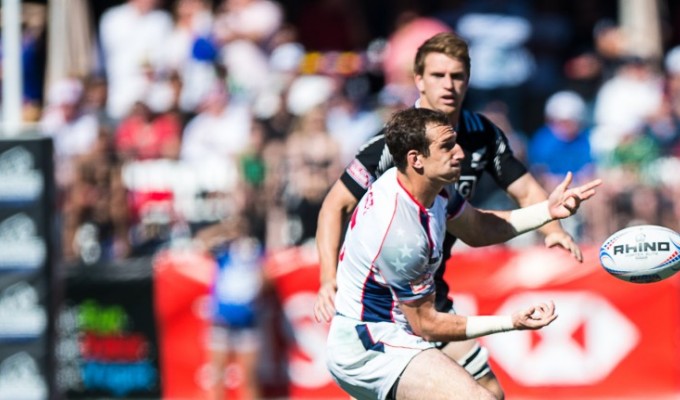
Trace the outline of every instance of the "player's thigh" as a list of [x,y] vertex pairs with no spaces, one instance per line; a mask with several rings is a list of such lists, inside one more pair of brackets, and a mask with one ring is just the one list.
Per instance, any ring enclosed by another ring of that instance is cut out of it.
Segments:
[[494,395],[475,381],[463,368],[439,350],[435,349],[429,349],[421,352],[413,358],[402,373],[397,385],[396,400],[411,400],[427,398],[431,400],[446,399],[466,399],[495,400]]

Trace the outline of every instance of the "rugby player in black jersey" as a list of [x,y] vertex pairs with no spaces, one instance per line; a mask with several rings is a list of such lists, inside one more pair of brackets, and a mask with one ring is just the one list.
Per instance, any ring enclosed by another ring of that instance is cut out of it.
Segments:
[[[461,108],[468,86],[470,74],[470,61],[467,43],[453,33],[440,33],[427,40],[418,48],[414,63],[414,80],[420,94],[416,106],[439,110],[447,114],[458,135],[458,141],[465,154],[461,177],[455,188],[464,196],[470,199],[484,170],[522,207],[546,200],[548,195],[523,164],[514,157],[504,133],[484,116]],[[330,321],[334,313],[335,280],[339,248],[346,218],[353,210],[359,200],[373,181],[394,164],[381,131],[362,146],[339,180],[334,184],[324,201],[319,215],[316,239],[319,252],[321,285],[314,308],[315,315],[318,321]],[[498,399],[504,399],[503,390],[488,363],[488,351],[475,340],[470,341],[442,343],[442,351],[458,362],[481,384],[493,392]],[[545,236],[545,245],[549,247],[559,246],[570,252],[577,261],[582,262],[582,253],[575,241],[556,220],[539,229]],[[452,310],[452,302],[448,296],[449,289],[443,277],[446,262],[455,239],[448,234],[444,247],[446,253],[437,274],[437,310],[442,311]]]

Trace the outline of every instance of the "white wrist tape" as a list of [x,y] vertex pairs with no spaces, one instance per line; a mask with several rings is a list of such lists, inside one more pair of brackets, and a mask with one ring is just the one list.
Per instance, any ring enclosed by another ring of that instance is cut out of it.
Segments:
[[534,204],[530,206],[513,210],[510,213],[509,222],[517,232],[519,234],[538,228],[554,219],[550,215],[548,200]]
[[470,339],[495,333],[514,330],[514,327],[511,316],[467,316],[466,331],[466,337]]

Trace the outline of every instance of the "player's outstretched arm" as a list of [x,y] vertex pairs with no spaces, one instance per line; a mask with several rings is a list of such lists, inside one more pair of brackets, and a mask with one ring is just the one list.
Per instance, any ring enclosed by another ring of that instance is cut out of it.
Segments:
[[595,188],[601,184],[601,180],[597,179],[575,188],[568,188],[572,180],[572,174],[568,173],[563,182],[549,195],[548,200],[526,207],[510,211],[490,210],[480,210],[468,204],[460,213],[446,222],[448,231],[459,238],[470,246],[477,247],[504,242],[522,233],[536,229],[553,220],[569,217],[577,211],[581,203],[592,197],[595,193]]
[[400,302],[400,307],[409,323],[415,334],[429,341],[460,341],[479,337],[501,332],[517,330],[534,330],[542,328],[553,322],[557,317],[553,301],[537,304],[509,315],[485,316],[464,316],[439,312],[434,307],[434,294],[425,298],[410,302]]
[[318,216],[318,226],[316,234],[316,243],[319,255],[320,269],[320,287],[314,307],[315,318],[319,322],[330,322],[335,312],[334,300],[336,291],[336,276],[338,257],[343,227],[347,217],[351,213],[358,201],[340,180],[337,180],[325,198]]

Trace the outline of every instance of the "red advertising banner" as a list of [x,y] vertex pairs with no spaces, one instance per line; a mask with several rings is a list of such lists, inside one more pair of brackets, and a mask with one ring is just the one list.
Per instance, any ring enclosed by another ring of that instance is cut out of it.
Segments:
[[[480,339],[490,352],[491,362],[509,400],[642,399],[680,398],[680,276],[651,284],[632,284],[613,278],[599,266],[596,247],[584,247],[585,263],[579,264],[567,252],[539,247],[514,250],[500,246],[474,250],[456,249],[444,276],[450,284],[457,309],[460,314],[507,314],[539,301],[554,300],[559,317],[553,324],[539,331],[509,332]],[[155,296],[158,325],[163,398],[172,399],[205,398],[201,375],[207,362],[204,339],[207,323],[200,315],[201,299],[207,295],[213,266],[209,260],[193,257],[185,259],[159,257],[155,267]],[[285,399],[346,399],[347,395],[336,386],[325,366],[325,340],[329,325],[314,321],[313,306],[318,288],[318,258],[313,246],[287,249],[269,256],[266,269],[274,285],[281,309],[292,331],[283,349],[279,343],[271,349],[283,353],[288,384]]]
[[[210,290],[217,266],[210,256],[186,250],[167,250],[158,254],[153,263],[154,279],[154,304],[158,335],[159,358],[163,399],[182,400],[215,398],[215,394],[210,392],[210,382],[214,379],[209,348],[210,326],[210,313],[209,302]],[[281,313],[276,306],[276,297],[265,291],[262,300],[269,306],[262,316],[263,347],[259,377],[263,398],[287,398],[288,386],[286,379],[288,369],[284,356],[285,342],[279,333],[283,325]],[[242,399],[244,372],[236,361],[232,359],[227,362],[223,376],[224,398]]]
[[215,269],[213,259],[191,252],[177,252],[167,251],[159,254],[154,261],[154,299],[159,341],[162,394],[164,399],[207,399],[207,368],[209,361],[207,346],[209,320],[204,315],[205,303]]
[[274,282],[284,314],[293,330],[293,339],[286,350],[288,359],[289,399],[347,399],[348,395],[336,385],[326,367],[325,360],[325,345],[329,324],[315,322],[313,307],[319,287],[319,272],[318,257],[314,244],[288,249],[272,255],[267,263],[266,272]]
[[567,252],[539,247],[515,251],[502,247],[492,247],[474,251],[457,252],[449,262],[445,277],[450,284],[458,312],[465,314],[505,314],[538,301],[554,300],[559,318],[543,330],[505,333],[482,338],[490,353],[494,369],[509,399],[655,399],[680,397],[680,304],[679,277],[651,284],[634,284],[622,281],[608,274],[599,264],[597,247],[584,248],[584,264],[577,263]]

